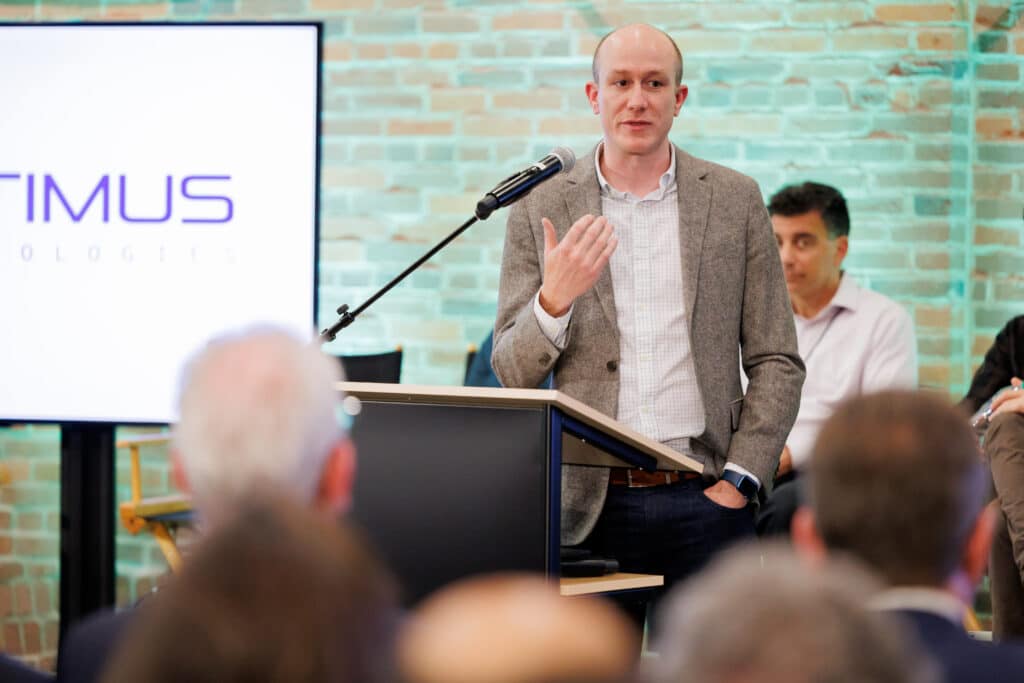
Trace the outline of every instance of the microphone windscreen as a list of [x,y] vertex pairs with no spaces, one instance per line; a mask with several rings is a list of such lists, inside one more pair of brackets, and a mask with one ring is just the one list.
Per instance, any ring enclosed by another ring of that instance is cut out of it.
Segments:
[[576,160],[575,156],[572,150],[566,147],[562,147],[561,146],[553,149],[550,154],[558,157],[561,162],[562,167],[561,172],[566,173],[570,171],[574,167]]

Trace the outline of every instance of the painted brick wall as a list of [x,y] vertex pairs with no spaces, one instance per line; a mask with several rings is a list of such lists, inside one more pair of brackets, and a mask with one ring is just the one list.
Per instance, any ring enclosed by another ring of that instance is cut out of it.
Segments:
[[[584,155],[599,137],[599,124],[586,105],[583,89],[594,44],[610,27],[631,21],[650,21],[672,33],[684,52],[691,96],[675,126],[673,140],[697,155],[738,168],[758,179],[766,196],[786,183],[813,178],[838,185],[851,201],[853,225],[848,269],[870,286],[892,296],[912,310],[918,333],[922,383],[959,395],[998,328],[1012,315],[1024,313],[1024,121],[1024,5],[1019,0],[903,1],[603,1],[593,2],[474,0],[199,0],[159,2],[0,0],[0,21],[314,19],[325,21],[321,277],[321,327],[331,323],[336,305],[358,303],[467,217],[484,190],[559,144]],[[460,380],[467,345],[481,340],[493,322],[504,221],[500,213],[471,231],[341,334],[333,350],[348,353],[405,347],[404,382],[452,384]],[[7,465],[12,481],[0,485],[0,615],[4,649],[46,667],[55,653],[56,586],[57,432],[49,427],[0,429],[0,465]],[[119,601],[127,603],[148,590],[164,566],[153,543],[123,535],[118,539]],[[145,456],[148,491],[166,489],[165,452],[155,448]],[[126,454],[119,454],[119,496],[127,496]]]

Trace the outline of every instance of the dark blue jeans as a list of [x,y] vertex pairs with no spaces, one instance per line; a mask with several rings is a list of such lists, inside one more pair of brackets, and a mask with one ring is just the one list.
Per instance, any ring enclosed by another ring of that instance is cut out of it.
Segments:
[[[664,595],[675,584],[700,570],[714,554],[734,542],[755,537],[753,505],[735,509],[720,506],[704,494],[707,483],[698,478],[661,486],[638,488],[610,486],[604,507],[594,530],[582,545],[596,554],[618,560],[620,571],[663,575],[665,580]],[[642,626],[646,599],[631,598],[628,594],[615,599]]]

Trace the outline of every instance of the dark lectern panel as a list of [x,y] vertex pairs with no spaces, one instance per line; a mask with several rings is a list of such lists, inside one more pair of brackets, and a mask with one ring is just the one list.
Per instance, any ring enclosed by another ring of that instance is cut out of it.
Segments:
[[365,402],[351,432],[359,452],[353,518],[366,529],[374,544],[402,581],[406,602],[411,604],[441,586],[465,575],[502,570],[545,571],[548,536],[547,514],[546,415],[545,410]]

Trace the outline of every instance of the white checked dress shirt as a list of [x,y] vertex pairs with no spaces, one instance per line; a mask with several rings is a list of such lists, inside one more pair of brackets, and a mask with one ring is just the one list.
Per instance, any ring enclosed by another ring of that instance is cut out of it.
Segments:
[[[602,214],[609,220],[619,240],[609,264],[616,306],[620,342],[618,420],[640,433],[692,456],[687,439],[705,431],[705,411],[697,382],[684,303],[675,152],[672,146],[669,168],[660,178],[658,188],[642,198],[616,190],[603,176],[599,161],[603,146],[599,146],[594,160],[601,189]],[[559,318],[552,317],[539,305],[539,293],[534,299],[534,311],[542,331],[558,348],[563,349],[572,309]],[[744,468],[727,463],[726,468],[750,475]]]

